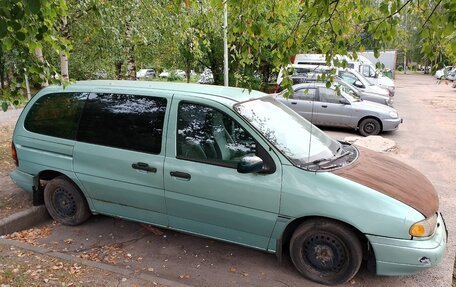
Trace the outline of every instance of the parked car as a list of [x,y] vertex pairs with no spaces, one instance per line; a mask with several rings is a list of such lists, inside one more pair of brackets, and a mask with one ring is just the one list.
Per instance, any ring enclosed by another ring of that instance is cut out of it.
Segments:
[[170,76],[170,72],[166,70],[162,71],[159,75],[160,78],[168,78]]
[[212,71],[208,68],[205,68],[203,72],[201,73],[200,78],[197,82],[199,84],[212,84],[214,83],[214,79]]
[[438,79],[445,79],[446,75],[452,71],[455,67],[451,66],[447,66],[441,69],[436,71],[435,76]]
[[[390,96],[394,96],[395,92],[395,86],[394,81],[390,78],[386,76],[380,71],[376,69],[370,60],[364,56],[358,53],[356,61],[348,56],[336,55],[335,58],[339,61],[346,61],[347,65],[350,69],[360,73],[371,83],[388,90],[390,92]],[[325,54],[296,54],[294,61],[295,64],[314,65],[314,67],[324,67],[327,65],[326,58]],[[331,67],[335,67],[333,63],[331,63]]]
[[414,273],[439,264],[445,252],[447,236],[445,223],[439,211],[438,195],[429,180],[416,170],[388,156],[332,139],[316,127],[269,95],[245,89],[193,84],[135,81],[85,81],[62,86],[50,86],[37,93],[26,106],[18,120],[13,136],[12,155],[17,167],[10,175],[16,184],[33,195],[35,204],[43,201],[51,216],[62,225],[77,225],[83,223],[94,213],[114,216],[239,244],[276,254],[279,260],[289,253],[294,265],[303,276],[320,283],[333,285],[348,282],[358,271],[364,258],[379,275],[402,275]]
[[152,78],[156,77],[156,73],[154,69],[140,69],[136,74],[136,78],[140,80],[141,79],[145,79]]
[[346,82],[340,77],[335,77],[335,82],[337,87],[338,86],[342,89],[347,93],[350,94],[356,98],[357,97],[364,101],[368,101],[375,102],[386,105],[392,107],[393,107],[393,101],[392,97],[387,96],[379,94],[378,94],[364,90],[364,91],[353,86]]
[[383,96],[388,96],[392,97],[394,95],[388,90],[380,87],[370,82],[362,75],[356,71],[347,69],[348,70],[338,70],[338,74],[344,81],[353,86],[354,86],[363,92],[373,94],[377,94]]
[[285,98],[283,93],[276,95],[276,99],[283,103],[295,111],[300,115],[315,125],[351,128],[358,130],[361,135],[365,136],[372,135],[376,135],[384,131],[392,131],[397,130],[402,121],[396,110],[391,107],[385,105],[367,101],[363,101],[345,92],[341,88],[337,93],[335,85],[327,89],[325,83],[314,83],[301,84],[293,86],[293,95],[288,99]]
[[[351,85],[346,82],[339,76],[334,76],[334,85],[349,94],[356,98],[359,98],[364,101],[368,101],[375,102],[389,106],[393,107],[393,99],[388,96],[363,91]],[[294,86],[295,85],[303,83],[323,82],[318,80],[313,77],[308,78],[306,75],[296,75],[291,77]]]
[[448,73],[446,77],[446,79],[450,81],[454,81],[456,78],[456,69],[452,69],[451,72]]

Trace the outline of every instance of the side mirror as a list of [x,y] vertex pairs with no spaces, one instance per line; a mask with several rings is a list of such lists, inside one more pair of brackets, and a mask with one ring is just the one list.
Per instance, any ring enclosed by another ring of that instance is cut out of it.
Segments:
[[342,97],[339,101],[340,104],[349,105],[350,103],[346,98]]
[[253,155],[247,155],[243,157],[242,157],[237,166],[237,171],[240,173],[255,173],[261,171],[263,168],[263,160],[257,156]]
[[354,82],[353,85],[360,88],[364,88],[364,85],[358,80]]

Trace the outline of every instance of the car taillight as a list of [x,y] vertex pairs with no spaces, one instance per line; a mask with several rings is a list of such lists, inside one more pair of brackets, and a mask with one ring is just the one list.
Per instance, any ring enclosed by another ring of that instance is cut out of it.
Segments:
[[16,166],[18,166],[19,165],[18,160],[16,149],[14,143],[15,142],[12,142],[11,147],[12,158],[14,161]]

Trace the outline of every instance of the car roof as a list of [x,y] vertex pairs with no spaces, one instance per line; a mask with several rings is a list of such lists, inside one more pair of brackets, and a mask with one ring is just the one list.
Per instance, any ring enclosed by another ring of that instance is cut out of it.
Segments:
[[205,98],[216,100],[220,102],[231,102],[227,104],[233,104],[232,102],[241,102],[266,96],[265,93],[253,90],[249,91],[248,89],[232,87],[228,87],[213,85],[191,84],[185,83],[165,82],[143,81],[115,80],[92,80],[88,81],[78,81],[65,87],[55,85],[45,88],[46,90],[61,91],[80,91],[87,92],[93,89],[129,89],[129,92],[153,90],[167,92],[190,93]]
[[302,83],[296,84],[292,86],[293,90],[304,88],[322,87],[326,87],[326,84],[323,82],[312,82],[308,83]]

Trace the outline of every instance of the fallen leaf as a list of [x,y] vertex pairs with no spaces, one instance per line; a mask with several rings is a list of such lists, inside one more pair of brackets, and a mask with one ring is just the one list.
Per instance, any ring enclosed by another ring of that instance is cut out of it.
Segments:
[[229,272],[233,272],[232,273],[236,272],[236,268],[232,267],[229,269]]
[[144,228],[156,235],[160,235],[159,236],[163,235],[163,232],[159,229],[150,225],[146,224],[141,224]]

